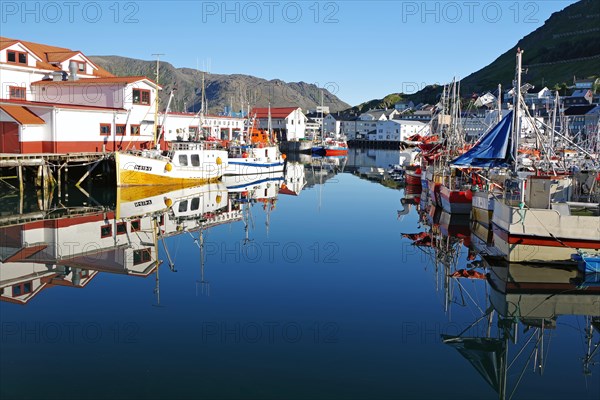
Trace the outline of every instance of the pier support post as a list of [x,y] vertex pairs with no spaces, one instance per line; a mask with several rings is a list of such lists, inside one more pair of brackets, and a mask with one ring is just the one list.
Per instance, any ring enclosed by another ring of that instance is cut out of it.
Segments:
[[62,167],[64,166],[60,166],[57,172],[57,183],[58,191],[57,193],[59,201],[60,201],[62,194],[62,182],[61,178],[62,172]]
[[17,172],[19,183],[19,190],[20,196],[22,199],[24,189],[23,174],[23,167],[20,163],[17,168]]
[[65,192],[65,198],[68,202],[68,196],[69,194],[67,186],[68,182],[68,170],[69,172],[68,164],[66,164],[65,167],[64,174]]
[[39,165],[37,171],[36,179],[35,180],[35,184],[36,188],[38,188],[42,187],[43,181],[43,165]]
[[87,171],[76,184],[75,186],[80,187],[80,184],[92,173],[95,168],[99,165],[100,161],[96,161],[92,167],[88,166],[88,170]]

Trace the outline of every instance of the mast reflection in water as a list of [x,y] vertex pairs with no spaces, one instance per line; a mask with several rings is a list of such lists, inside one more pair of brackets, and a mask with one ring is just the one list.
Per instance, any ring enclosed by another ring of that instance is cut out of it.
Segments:
[[348,158],[303,158],[287,163],[285,175],[250,176],[192,188],[88,188],[89,196],[73,187],[49,194],[4,192],[0,207],[0,398],[441,398],[563,398],[594,399],[600,398],[598,353],[600,304],[596,280],[573,267],[538,267],[497,263],[487,227],[428,208],[428,199],[416,188],[394,189],[385,186],[387,177],[376,180],[360,175],[361,169],[380,170],[398,162],[391,151],[352,151]]

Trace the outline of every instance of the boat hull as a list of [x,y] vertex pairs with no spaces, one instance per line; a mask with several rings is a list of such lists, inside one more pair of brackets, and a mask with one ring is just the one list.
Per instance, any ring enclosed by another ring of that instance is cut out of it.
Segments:
[[346,155],[348,153],[348,149],[346,148],[325,148],[324,151],[326,156]]
[[405,177],[405,181],[407,185],[413,185],[417,186],[417,185],[421,186],[421,173],[417,174],[413,172],[410,171],[406,171]]
[[487,192],[473,192],[472,197],[472,205],[471,216],[472,220],[482,224],[490,228],[492,222],[492,218],[495,198],[494,194]]
[[200,158],[199,166],[182,167],[176,166],[169,160],[165,158],[154,158],[137,153],[115,152],[115,163],[117,186],[169,185],[176,185],[187,186],[215,182],[222,176],[227,165],[228,156],[226,151],[218,150],[204,150],[199,154]]
[[451,190],[444,185],[440,185],[440,198],[443,209],[447,212],[454,214],[470,214],[472,207],[472,192],[469,190]]
[[561,215],[558,211],[551,209],[521,209],[516,206],[512,206],[497,200],[494,205],[493,217],[494,243],[503,254],[504,259],[511,262],[531,262],[535,263],[558,262],[571,262],[571,256],[577,249],[591,252],[592,255],[600,254],[600,217],[590,216]]
[[308,140],[302,140],[298,141],[284,141],[279,144],[281,152],[286,153],[307,153],[311,152],[312,146],[312,142]]
[[267,176],[274,173],[283,171],[285,162],[283,160],[275,162],[255,162],[236,159],[228,161],[228,165],[224,175],[263,175]]

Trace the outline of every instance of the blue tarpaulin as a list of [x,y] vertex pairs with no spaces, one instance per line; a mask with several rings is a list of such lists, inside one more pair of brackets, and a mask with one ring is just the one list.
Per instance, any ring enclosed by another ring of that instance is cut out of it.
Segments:
[[513,113],[511,110],[497,125],[480,138],[478,142],[470,149],[465,153],[452,161],[450,166],[488,168],[500,166],[505,166],[509,164],[510,154],[509,143],[512,127]]

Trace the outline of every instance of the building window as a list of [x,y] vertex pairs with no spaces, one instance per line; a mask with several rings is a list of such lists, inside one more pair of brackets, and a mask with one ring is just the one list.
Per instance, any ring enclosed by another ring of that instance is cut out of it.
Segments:
[[11,63],[24,64],[26,65],[28,62],[28,57],[27,53],[23,52],[13,51],[9,50],[8,52],[7,50],[7,62]]
[[144,248],[146,249],[135,250],[133,254],[133,264],[136,265],[147,262],[151,261],[151,252],[149,248]]
[[110,237],[112,234],[112,225],[108,224],[100,227],[101,231],[101,238],[103,238]]
[[132,220],[131,223],[131,229],[130,227],[131,232],[135,232],[140,231],[141,227],[141,222],[138,218],[137,220]]
[[198,126],[189,126],[188,130],[190,135],[194,135],[198,133]]
[[121,136],[125,135],[126,131],[126,125],[124,124],[116,124],[116,135],[121,135]]
[[116,233],[117,235],[126,234],[127,232],[127,223],[125,222],[121,222],[116,224]]
[[32,283],[30,280],[29,282],[25,282],[20,284],[14,285],[12,288],[12,293],[13,297],[15,297],[30,293],[32,292]]
[[148,105],[150,104],[150,92],[149,90],[139,89],[133,89],[133,104]]
[[9,98],[12,99],[21,100],[25,100],[26,98],[26,88],[24,87],[9,86]]
[[111,125],[109,124],[101,123],[100,126],[100,134],[104,136],[109,136],[111,133]]
[[140,134],[140,125],[130,125],[130,135],[135,136],[139,136]]

